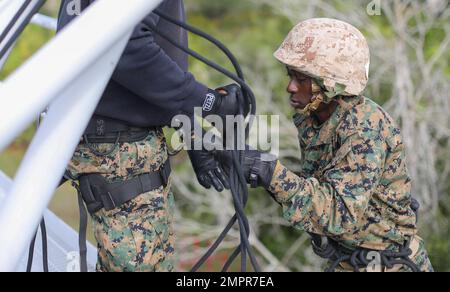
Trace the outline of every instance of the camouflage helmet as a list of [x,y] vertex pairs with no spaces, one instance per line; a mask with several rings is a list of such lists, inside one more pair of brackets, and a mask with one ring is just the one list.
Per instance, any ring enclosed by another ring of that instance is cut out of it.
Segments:
[[293,28],[281,46],[274,55],[278,60],[292,69],[319,80],[331,95],[345,95],[352,96],[361,94],[367,85],[370,65],[370,53],[368,44],[365,38],[360,31],[353,26],[347,23],[338,20],[326,18],[315,18],[301,22]]

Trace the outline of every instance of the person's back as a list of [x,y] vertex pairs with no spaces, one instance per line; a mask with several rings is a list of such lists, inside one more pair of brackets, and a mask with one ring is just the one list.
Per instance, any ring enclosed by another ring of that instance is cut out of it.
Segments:
[[[102,117],[119,120],[136,127],[169,126],[173,116],[182,113],[191,114],[195,106],[201,106],[208,89],[196,80],[188,71],[188,56],[161,37],[150,30],[148,24],[156,26],[158,30],[165,34],[170,38],[186,46],[188,42],[187,33],[179,27],[162,19],[152,12],[142,22],[137,25],[96,110],[95,114]],[[184,5],[182,0],[164,0],[157,9],[162,12],[178,20],[185,21]],[[71,15],[69,6],[72,1],[64,0],[58,19],[58,32],[72,21],[78,15]],[[96,0],[83,0],[86,6]],[[128,5],[125,1],[123,5]]]
[[[169,126],[176,115],[184,114],[193,127],[195,107],[203,108],[203,114],[215,114],[222,117],[239,114],[239,85],[228,85],[225,90],[213,90],[198,82],[187,70],[187,55],[155,33],[155,29],[175,41],[187,46],[187,33],[177,26],[164,20],[152,12],[136,26],[98,105],[67,168],[67,176],[79,183],[80,203],[82,198],[93,219],[98,249],[97,271],[113,271],[172,271],[176,268],[173,260],[174,248],[173,213],[174,199],[171,190],[171,169],[167,146],[162,127]],[[206,188],[214,187],[218,192],[230,187],[220,167],[212,154],[203,149],[187,151],[199,183]],[[157,9],[161,12],[184,22],[185,14],[183,0],[164,0]],[[69,14],[68,6],[73,1],[64,0],[59,17],[59,31],[76,17]],[[95,0],[82,0],[83,10]],[[123,5],[131,5],[125,1]]]

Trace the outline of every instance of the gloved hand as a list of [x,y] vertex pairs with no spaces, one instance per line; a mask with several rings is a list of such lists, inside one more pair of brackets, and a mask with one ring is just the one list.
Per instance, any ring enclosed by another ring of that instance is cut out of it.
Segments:
[[[252,188],[262,187],[268,189],[272,180],[278,160],[274,155],[256,150],[252,149],[247,145],[247,150],[244,151],[244,161],[243,170],[245,178]],[[219,151],[215,153],[217,159],[224,169],[226,174],[229,176],[231,168],[233,165],[232,159],[232,155],[230,151]]]
[[224,119],[228,115],[234,116],[239,114],[242,107],[242,115],[247,116],[249,112],[249,106],[244,100],[243,94],[242,90],[240,86],[236,84],[232,84],[222,87],[210,92],[210,94],[206,98],[203,107],[203,112],[204,116],[212,114],[220,115]]
[[190,159],[198,180],[201,185],[207,189],[210,189],[212,185],[218,192],[222,192],[225,189],[231,189],[227,177],[219,164],[216,160],[213,153],[205,150],[191,150],[187,152],[190,158]]

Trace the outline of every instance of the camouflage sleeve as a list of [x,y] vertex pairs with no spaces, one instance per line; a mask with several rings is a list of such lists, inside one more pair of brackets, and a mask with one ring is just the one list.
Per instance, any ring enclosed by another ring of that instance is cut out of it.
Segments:
[[308,232],[323,235],[334,236],[356,231],[361,228],[359,224],[364,215],[369,200],[380,179],[385,153],[381,139],[367,133],[356,133],[347,138],[339,149],[330,165],[324,169],[323,177],[318,178],[302,178],[285,168],[280,162],[277,166],[269,190],[273,195],[276,201],[283,206],[283,215],[291,224],[300,229]]

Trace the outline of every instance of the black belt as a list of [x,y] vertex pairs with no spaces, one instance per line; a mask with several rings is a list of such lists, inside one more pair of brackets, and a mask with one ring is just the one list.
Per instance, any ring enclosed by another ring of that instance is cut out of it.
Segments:
[[108,183],[105,178],[98,174],[91,174],[80,177],[80,188],[81,194],[88,210],[92,215],[102,209],[110,211],[118,207],[144,193],[160,188],[161,186],[166,187],[168,182],[171,171],[170,163],[168,159],[158,171],[140,175],[129,180],[121,182],[112,183]]
[[94,115],[91,119],[83,135],[82,142],[87,143],[111,143],[136,142],[145,139],[148,135],[151,129],[131,126],[122,121],[116,120]]

